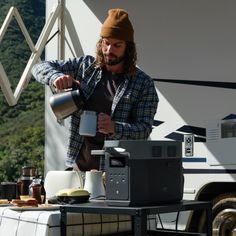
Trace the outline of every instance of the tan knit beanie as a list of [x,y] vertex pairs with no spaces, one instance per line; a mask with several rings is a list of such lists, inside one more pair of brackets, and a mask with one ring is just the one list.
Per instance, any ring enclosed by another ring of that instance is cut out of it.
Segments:
[[133,41],[134,39],[134,31],[131,23],[129,19],[128,14],[125,10],[121,9],[110,9],[108,12],[108,16],[104,22],[102,26],[101,32],[100,35],[102,37],[109,38],[114,38],[123,40],[128,41]]

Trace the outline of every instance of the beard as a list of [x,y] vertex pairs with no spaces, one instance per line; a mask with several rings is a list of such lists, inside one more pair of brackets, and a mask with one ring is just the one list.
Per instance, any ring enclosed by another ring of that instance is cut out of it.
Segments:
[[120,57],[115,56],[117,55],[111,54],[104,54],[104,60],[106,65],[110,65],[111,66],[116,65],[123,61],[124,60],[124,56]]

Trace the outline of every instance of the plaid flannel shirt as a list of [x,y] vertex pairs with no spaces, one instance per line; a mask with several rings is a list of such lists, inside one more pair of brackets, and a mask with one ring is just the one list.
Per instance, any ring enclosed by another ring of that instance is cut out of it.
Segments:
[[[158,103],[158,99],[153,80],[140,69],[136,67],[136,72],[134,76],[125,75],[123,81],[118,88],[113,101],[110,115],[112,120],[115,121],[115,133],[111,135],[107,135],[106,139],[147,139],[152,130],[152,126]],[[101,80],[102,74],[101,68],[95,65],[95,58],[91,56],[86,56],[78,58],[70,59],[64,61],[46,61],[36,65],[33,67],[32,72],[33,76],[40,82],[48,85],[52,85],[56,78],[65,74],[70,75],[75,79],[80,81],[80,87],[86,99],[90,97],[99,81]],[[84,140],[79,134],[80,112],[75,111],[71,116],[70,127],[70,132],[68,144],[66,165],[71,166],[75,162]]]

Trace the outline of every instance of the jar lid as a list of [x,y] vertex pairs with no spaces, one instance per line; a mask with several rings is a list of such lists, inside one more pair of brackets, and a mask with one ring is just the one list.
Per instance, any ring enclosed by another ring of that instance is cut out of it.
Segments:
[[16,185],[16,183],[14,182],[1,182],[1,185]]
[[32,176],[22,176],[20,180],[33,180],[35,178]]
[[31,169],[35,170],[36,168],[37,167],[29,166],[23,166],[22,168],[23,170],[27,169]]

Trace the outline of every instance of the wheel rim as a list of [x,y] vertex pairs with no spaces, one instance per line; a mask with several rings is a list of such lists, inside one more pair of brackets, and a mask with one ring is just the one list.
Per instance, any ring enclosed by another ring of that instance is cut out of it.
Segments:
[[217,214],[213,221],[212,229],[213,231],[213,236],[236,236],[236,210],[234,209],[225,209]]

